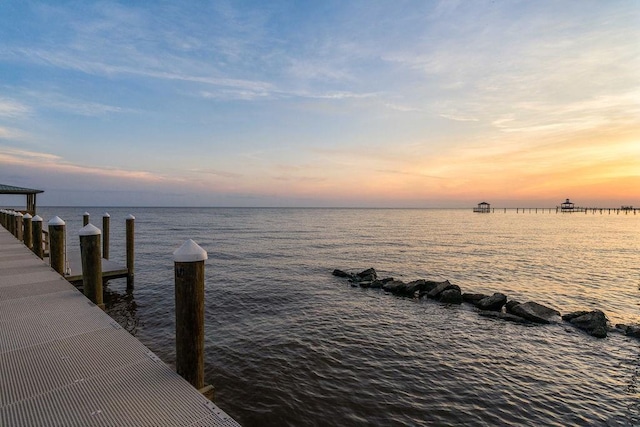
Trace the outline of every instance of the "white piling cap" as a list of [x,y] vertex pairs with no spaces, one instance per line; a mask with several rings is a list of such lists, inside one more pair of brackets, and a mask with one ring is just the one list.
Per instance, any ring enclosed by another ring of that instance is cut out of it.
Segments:
[[199,246],[196,242],[189,238],[180,248],[173,252],[173,258],[174,262],[192,262],[203,261],[209,258],[208,257],[207,252]]
[[101,235],[101,230],[95,226],[90,223],[80,229],[79,234],[79,236],[84,236]]
[[43,218],[38,215],[36,215],[32,218],[32,222],[42,222],[43,220]]
[[130,214],[125,218],[128,220],[135,220],[135,216],[131,214]]
[[65,221],[63,221],[60,217],[56,216],[52,218],[48,223],[49,226],[61,226],[65,225]]
[[83,215],[84,216],[90,216],[90,213],[89,213],[85,211]]
[[29,213],[25,213],[27,214],[24,214],[23,219],[32,219],[32,217]]
[[20,212],[18,212],[17,215],[19,217],[23,217],[24,215]]
[[103,217],[105,217],[109,218],[110,216],[111,215],[107,212],[106,211],[103,215]]

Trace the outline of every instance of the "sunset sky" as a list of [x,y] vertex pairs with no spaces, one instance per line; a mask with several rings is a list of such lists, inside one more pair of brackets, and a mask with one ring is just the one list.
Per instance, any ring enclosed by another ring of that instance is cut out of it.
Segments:
[[86,2],[9,0],[0,2],[0,183],[46,190],[38,199],[40,205],[132,206],[278,206],[467,207],[485,200],[496,206],[555,206],[569,196],[580,206],[640,205],[640,0],[625,1],[282,1]]

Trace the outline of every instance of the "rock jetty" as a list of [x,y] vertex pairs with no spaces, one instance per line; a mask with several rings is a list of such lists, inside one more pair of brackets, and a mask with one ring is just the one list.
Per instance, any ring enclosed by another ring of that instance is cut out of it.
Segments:
[[403,297],[432,299],[444,304],[459,304],[466,303],[476,307],[480,316],[512,322],[528,324],[556,324],[563,321],[597,338],[605,338],[609,332],[614,331],[622,333],[628,337],[640,338],[640,325],[630,325],[618,324],[615,328],[611,328],[605,313],[599,310],[587,311],[578,311],[562,315],[558,310],[532,301],[521,303],[515,300],[509,300],[505,294],[498,292],[489,295],[478,293],[463,293],[459,286],[451,283],[447,280],[441,282],[423,279],[415,280],[407,283],[390,277],[380,279],[377,272],[374,268],[369,268],[358,273],[353,273],[338,269],[334,270],[332,274],[337,277],[348,279],[353,287],[380,289],[391,294]]

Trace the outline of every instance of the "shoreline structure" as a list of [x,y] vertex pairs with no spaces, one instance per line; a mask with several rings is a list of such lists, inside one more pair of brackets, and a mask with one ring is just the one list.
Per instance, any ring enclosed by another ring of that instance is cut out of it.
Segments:
[[332,275],[341,278],[347,278],[352,287],[378,289],[396,296],[412,298],[421,298],[426,297],[444,304],[460,305],[464,302],[477,308],[480,316],[524,324],[556,324],[564,321],[594,337],[605,338],[609,332],[619,332],[627,336],[640,339],[640,325],[633,325],[617,324],[612,328],[603,310],[584,310],[568,313],[563,315],[557,310],[532,301],[523,303],[513,300],[508,300],[507,295],[497,292],[492,295],[473,293],[463,293],[460,287],[446,280],[442,282],[420,279],[408,283],[390,278],[379,279],[375,268],[370,268],[358,273],[353,273],[338,269],[333,270]]
[[[65,222],[57,216],[48,222],[50,246],[43,241],[42,218],[3,208],[0,213],[0,330],[0,365],[5,374],[1,388],[8,398],[0,404],[0,425],[100,424],[119,425],[188,425],[234,427],[240,425],[214,404],[214,388],[204,382],[204,313],[197,314],[196,308],[204,309],[204,262],[207,253],[190,240],[173,253],[176,282],[176,298],[188,308],[184,317],[176,310],[177,373],[173,370],[104,311],[103,284],[110,277],[103,274],[100,239],[102,231],[91,224],[85,213],[85,225],[79,232],[82,263],[80,279],[84,288],[82,292],[71,283],[71,276],[64,260],[66,256]],[[127,253],[127,268],[120,277],[127,277],[127,290],[133,292],[133,254]],[[133,215],[127,216],[127,236],[133,233]],[[192,332],[199,318],[198,331]]]

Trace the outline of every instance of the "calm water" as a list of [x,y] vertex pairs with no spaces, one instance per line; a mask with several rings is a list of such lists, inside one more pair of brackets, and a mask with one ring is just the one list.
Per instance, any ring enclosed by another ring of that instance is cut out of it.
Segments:
[[[209,253],[206,269],[206,381],[216,387],[216,403],[245,426],[529,425],[534,426],[601,425],[621,426],[640,425],[640,342],[614,333],[604,340],[594,339],[566,325],[524,326],[479,317],[470,306],[444,306],[432,301],[396,297],[377,290],[355,288],[330,274],[334,268],[358,271],[374,266],[381,276],[403,279],[449,280],[468,292],[502,292],[522,302],[535,301],[566,311],[601,308],[613,323],[640,323],[640,215],[475,213],[467,210],[251,209],[213,209],[107,208],[111,216],[111,259],[124,261],[124,219],[130,212],[136,216],[136,286],[133,294],[126,294],[124,280],[111,280],[108,290],[109,313],[170,365],[175,361],[172,252],[191,237]],[[83,211],[88,210],[98,226],[105,208],[41,208],[39,213],[47,220],[57,214],[67,221],[70,243],[76,245]]]

